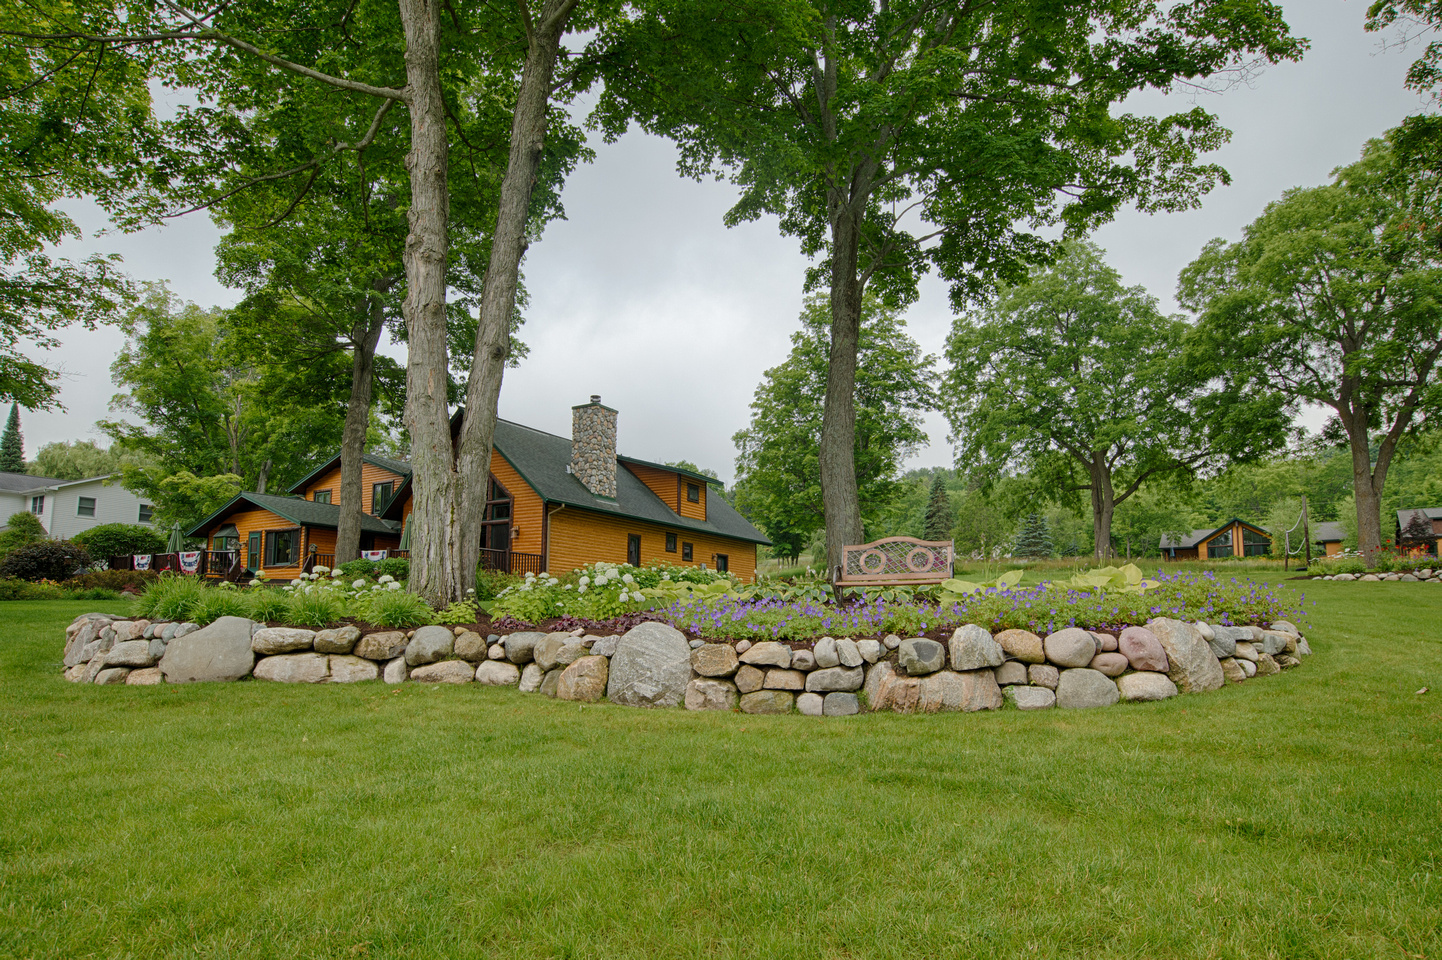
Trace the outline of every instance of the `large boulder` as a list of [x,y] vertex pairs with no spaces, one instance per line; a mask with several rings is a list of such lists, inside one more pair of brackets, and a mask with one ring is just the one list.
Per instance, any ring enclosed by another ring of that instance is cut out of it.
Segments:
[[534,660],[543,671],[549,671],[560,666],[558,661],[559,655],[567,644],[576,641],[568,632],[553,632],[548,634],[534,645],[532,653]]
[[1031,685],[1041,687],[1054,692],[1058,686],[1060,674],[1056,667],[1045,664],[1034,664],[1027,667],[1027,674]]
[[316,652],[341,655],[348,655],[352,653],[360,637],[360,630],[352,624],[340,628],[317,631],[314,635],[313,648]]
[[329,656],[308,652],[276,655],[263,658],[256,662],[253,673],[256,679],[288,683],[317,683],[326,680],[329,675]]
[[755,692],[763,688],[765,674],[761,669],[748,665],[739,667],[734,679],[739,691],[743,693]]
[[1109,677],[1114,678],[1122,675],[1129,667],[1129,660],[1122,654],[1113,652],[1097,653],[1089,664],[1090,668],[1098,671]]
[[411,669],[409,675],[411,681],[426,683],[440,683],[457,684],[473,682],[475,669],[466,661],[452,659],[424,665]]
[[506,659],[513,664],[522,665],[532,662],[535,645],[545,639],[547,635],[543,633],[531,631],[532,632],[517,632],[503,638],[502,643],[506,651]]
[[776,641],[764,641],[755,644],[739,656],[742,663],[759,667],[766,666],[789,668],[791,661],[791,649],[786,645]]
[[1118,651],[1126,657],[1133,669],[1141,671],[1167,672],[1170,668],[1166,652],[1152,631],[1144,627],[1131,626],[1124,629],[1118,638]]
[[1032,710],[1052,708],[1056,705],[1056,694],[1048,688],[1036,686],[1020,686],[1016,687],[1007,687],[1003,692],[1005,700],[1012,703],[1018,710]]
[[407,664],[413,668],[439,662],[453,657],[455,636],[449,628],[443,626],[434,625],[417,628],[404,650]]
[[690,657],[692,668],[704,678],[729,677],[735,675],[739,667],[739,661],[734,649],[730,644],[718,643],[708,643],[691,651]]
[[389,661],[404,655],[407,645],[407,639],[403,631],[386,631],[371,634],[361,637],[352,650],[353,654],[363,658],[380,661]]
[[726,680],[701,677],[688,682],[684,700],[686,710],[706,710],[729,711],[737,707],[738,701],[738,691],[734,684]]
[[1089,665],[1098,652],[1096,640],[1090,632],[1072,627],[1051,633],[1044,639],[1044,651],[1046,660],[1062,668],[1083,668]]
[[380,678],[380,665],[374,661],[345,654],[334,654],[329,657],[330,683],[350,683],[376,680]]
[[974,624],[966,624],[956,630],[949,642],[950,664],[952,671],[967,671],[1001,666],[1005,659],[1005,652],[986,629]]
[[521,677],[521,669],[514,664],[497,660],[487,660],[479,665],[476,670],[475,677],[476,682],[486,685],[498,685],[505,686],[518,684]]
[[839,666],[817,670],[805,675],[805,691],[823,693],[837,691],[848,692],[861,689],[864,682],[864,672],[862,667],[848,668]]
[[159,658],[153,655],[150,641],[141,639],[118,642],[105,657],[107,667],[121,667],[144,668],[153,666]]
[[855,641],[849,638],[838,638],[835,643],[840,666],[849,668],[862,666],[864,660]]
[[690,648],[684,636],[670,625],[646,621],[634,627],[622,637],[610,662],[607,695],[611,702],[628,706],[649,707],[675,707],[682,703],[691,674]]
[[315,636],[315,631],[305,629],[285,627],[263,627],[254,632],[251,642],[253,651],[260,656],[268,656],[312,649]]
[[241,617],[222,617],[205,627],[183,636],[177,635],[168,644],[159,665],[168,683],[216,681],[234,681],[250,674],[255,664],[255,654],[251,647],[252,621]]
[[1009,629],[996,634],[994,639],[1003,649],[1008,657],[1030,664],[1043,664],[1046,660],[1042,638],[1033,633],[1018,629]]
[[1168,675],[1182,693],[1202,692],[1221,688],[1225,682],[1222,669],[1209,644],[1191,624],[1170,618],[1158,618],[1147,625],[1166,653],[1169,664]]
[[855,693],[845,692],[834,692],[826,694],[823,705],[823,716],[846,716],[858,714],[860,710],[859,698]]
[[1028,683],[1028,666],[1018,661],[1008,661],[995,668],[994,673],[996,681],[999,685],[1024,685]]
[[911,638],[903,641],[898,650],[898,663],[911,676],[927,675],[941,670],[946,664],[946,648],[939,642],[924,638]]
[[1113,705],[1120,698],[1117,684],[1101,672],[1087,668],[1074,668],[1061,671],[1056,697],[1056,705],[1061,708],[1086,708]]
[[802,671],[778,668],[770,668],[766,672],[763,688],[797,691],[805,690],[807,674]]
[[919,682],[919,710],[926,713],[962,711],[967,712],[1000,708],[1003,703],[1003,695],[992,670],[985,669],[963,673],[942,671],[922,677]]
[[582,656],[562,669],[557,685],[556,695],[558,699],[569,701],[592,702],[599,701],[606,692],[608,678],[609,662],[608,658],[597,656]]
[[[476,632],[467,630],[457,635],[453,647],[453,652],[456,657],[472,662],[477,662],[487,659],[488,653],[488,645],[486,639]],[[500,655],[494,659],[502,659],[505,653],[502,647]]]
[[1177,695],[1179,691],[1176,685],[1164,674],[1156,672],[1137,672],[1120,677],[1116,683],[1121,698],[1128,701],[1149,701],[1166,699]]

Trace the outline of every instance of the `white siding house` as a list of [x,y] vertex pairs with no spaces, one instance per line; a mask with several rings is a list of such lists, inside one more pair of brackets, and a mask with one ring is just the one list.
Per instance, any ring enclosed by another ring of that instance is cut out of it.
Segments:
[[0,473],[0,525],[16,512],[29,512],[36,515],[52,538],[67,539],[86,529],[109,523],[150,524],[151,505],[117,483],[107,483],[119,475],[113,475],[70,481],[11,473]]

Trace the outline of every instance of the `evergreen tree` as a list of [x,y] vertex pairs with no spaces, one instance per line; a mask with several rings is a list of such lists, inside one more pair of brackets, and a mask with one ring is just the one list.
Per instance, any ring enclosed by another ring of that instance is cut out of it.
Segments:
[[943,472],[939,471],[934,474],[926,514],[923,538],[930,541],[939,541],[951,539],[951,533],[955,523],[955,517],[945,483]]
[[1052,556],[1053,546],[1046,518],[1034,512],[1027,515],[1022,522],[1013,551],[1014,556],[1043,558]]
[[13,403],[3,435],[0,439],[0,472],[24,473],[26,469],[18,405]]

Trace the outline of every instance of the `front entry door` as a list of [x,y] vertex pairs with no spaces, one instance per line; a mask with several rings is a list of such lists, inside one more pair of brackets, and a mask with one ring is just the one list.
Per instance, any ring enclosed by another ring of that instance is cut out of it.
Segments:
[[627,561],[631,566],[638,567],[641,565],[640,554],[641,556],[641,537],[637,534],[628,535],[627,557]]

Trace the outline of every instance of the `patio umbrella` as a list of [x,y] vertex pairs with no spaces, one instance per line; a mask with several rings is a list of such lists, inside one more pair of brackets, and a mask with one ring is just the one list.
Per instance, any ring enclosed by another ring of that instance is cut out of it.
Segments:
[[403,524],[398,550],[409,551],[411,548],[411,533],[409,527],[408,518]]
[[178,523],[172,525],[166,548],[167,553],[178,553],[182,551],[184,545],[180,527]]

